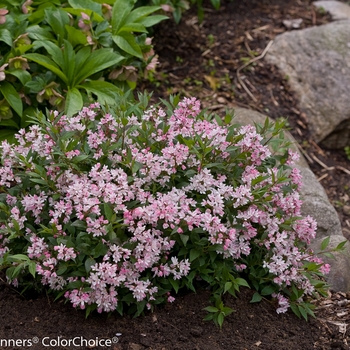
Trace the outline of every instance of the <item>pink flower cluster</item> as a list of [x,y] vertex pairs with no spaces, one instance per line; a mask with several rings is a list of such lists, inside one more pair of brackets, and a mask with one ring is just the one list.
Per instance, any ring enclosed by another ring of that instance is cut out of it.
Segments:
[[[1,230],[0,243],[0,257],[12,247],[8,237],[16,222],[29,243],[25,253],[37,263],[37,273],[42,276],[42,283],[56,290],[65,290],[70,283],[80,283],[79,287],[66,290],[65,295],[75,307],[83,308],[95,303],[99,312],[116,310],[118,303],[118,293],[121,288],[129,290],[137,302],[144,300],[151,301],[157,297],[158,287],[152,280],[162,278],[181,279],[189,274],[191,265],[187,257],[180,259],[171,253],[175,245],[174,234],[190,235],[195,229],[208,239],[209,244],[217,246],[217,254],[232,261],[237,271],[246,269],[245,258],[258,249],[265,251],[262,263],[274,277],[273,282],[282,289],[294,283],[310,295],[314,289],[307,277],[300,272],[305,261],[311,261],[312,252],[298,247],[295,242],[308,242],[315,237],[316,223],[311,217],[301,218],[299,192],[301,177],[297,168],[283,174],[289,177],[288,188],[285,181],[278,182],[278,169],[261,166],[272,156],[269,148],[262,143],[263,138],[252,125],[240,127],[233,136],[229,134],[227,126],[221,126],[215,121],[199,117],[200,107],[199,100],[184,98],[169,119],[161,108],[151,108],[140,118],[133,115],[126,118],[103,113],[97,103],[70,118],[63,116],[52,120],[55,133],[33,126],[28,131],[22,130],[17,135],[18,146],[4,141],[1,146],[3,164],[0,168],[0,189],[7,192],[8,217]],[[86,265],[87,258],[91,262],[84,276],[74,274],[70,266]],[[289,302],[280,294],[275,294],[280,304],[278,312],[286,311]],[[291,164],[297,157],[291,152],[287,163]],[[72,137],[59,140],[59,136],[71,133]],[[215,164],[223,164],[222,170],[215,170]],[[98,246],[103,246],[101,255],[95,251]],[[283,228],[291,221],[290,229]],[[28,188],[28,177],[33,181]],[[168,297],[170,303],[174,297]]]

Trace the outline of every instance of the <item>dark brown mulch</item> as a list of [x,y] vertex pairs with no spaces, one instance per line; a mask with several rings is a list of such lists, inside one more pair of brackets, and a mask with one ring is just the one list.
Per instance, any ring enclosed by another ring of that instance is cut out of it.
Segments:
[[[244,69],[238,70],[246,62],[261,55],[270,41],[278,34],[287,30],[282,23],[282,19],[303,18],[302,28],[327,23],[331,17],[315,12],[309,0],[235,0],[230,2],[224,0],[220,11],[214,11],[210,5],[205,5],[205,18],[203,24],[199,24],[194,10],[187,13],[178,27],[171,20],[159,26],[154,34],[155,47],[161,64],[152,84],[144,82],[143,89],[154,90],[154,98],[166,98],[169,94],[179,93],[185,96],[195,96],[201,99],[204,106],[220,113],[224,107],[244,106],[267,114],[275,119],[282,117],[288,118],[292,132],[313,161],[310,165],[325,186],[331,200],[336,205],[345,233],[350,219],[348,176],[339,166],[345,169],[350,168],[349,162],[342,151],[329,151],[319,148],[310,137],[307,127],[307,116],[299,111],[297,103],[284,78],[280,76],[275,68],[268,65],[260,58]],[[155,312],[136,319],[126,316],[93,314],[87,320],[83,311],[77,311],[61,301],[54,302],[50,296],[40,295],[23,297],[14,289],[8,286],[0,277],[0,349],[65,349],[104,349],[91,346],[65,347],[65,341],[81,336],[86,340],[107,339],[119,340],[106,349],[125,350],[157,349],[161,350],[250,349],[306,350],[311,349],[349,349],[350,335],[346,326],[349,322],[350,294],[333,293],[327,298],[315,302],[318,306],[315,319],[305,322],[290,312],[278,315],[273,304],[265,300],[258,304],[249,303],[253,292],[243,288],[237,299],[229,297],[225,302],[236,310],[226,320],[221,331],[213,323],[202,321],[206,314],[203,308],[208,305],[209,295],[207,291],[179,295],[174,303],[156,308]],[[40,342],[31,346],[19,346],[19,341],[27,339],[27,345],[34,339]],[[17,340],[17,346],[6,346],[5,340]],[[238,79],[243,81],[253,97],[249,96]],[[324,163],[327,167],[314,160],[313,156]],[[51,339],[53,347],[45,347]],[[59,338],[64,341],[55,346]]]

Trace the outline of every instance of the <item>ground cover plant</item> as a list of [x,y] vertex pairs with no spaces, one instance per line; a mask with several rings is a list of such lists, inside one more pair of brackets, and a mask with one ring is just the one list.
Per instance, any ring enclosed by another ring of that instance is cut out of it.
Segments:
[[229,112],[222,118],[201,111],[199,101],[194,98],[172,98],[162,106],[148,106],[148,95],[139,95],[139,102],[129,100],[126,96],[120,97],[116,107],[107,109],[96,102],[70,117],[53,111],[47,118],[42,114],[33,126],[16,134],[17,145],[2,141],[0,176],[0,265],[11,283],[25,288],[46,286],[58,297],[64,297],[76,307],[90,311],[107,312],[117,310],[121,315],[126,311],[137,315],[159,303],[172,302],[178,290],[210,287],[214,305],[207,307],[207,318],[220,325],[232,310],[223,304],[222,297],[225,293],[235,295],[241,286],[250,286],[256,291],[251,301],[259,301],[264,297],[273,297],[278,301],[277,312],[284,312],[290,307],[299,316],[313,315],[312,306],[304,297],[326,293],[322,275],[330,268],[306,246],[315,236],[316,222],[310,217],[301,217],[299,191],[302,180],[299,171],[292,166],[298,155],[289,149],[283,133],[283,123],[271,123],[267,120],[263,126],[236,126]]

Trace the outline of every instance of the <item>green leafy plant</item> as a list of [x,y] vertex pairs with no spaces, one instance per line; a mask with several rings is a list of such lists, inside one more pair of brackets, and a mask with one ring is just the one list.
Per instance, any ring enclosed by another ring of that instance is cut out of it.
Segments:
[[350,147],[348,146],[347,145],[344,149],[346,155],[349,160],[350,160]]
[[0,121],[1,139],[12,138],[17,130],[30,125],[30,119],[38,110],[43,111],[47,108],[54,108],[71,115],[80,110],[87,101],[96,98],[103,104],[113,103],[121,90],[135,88],[138,77],[143,76],[154,69],[157,61],[151,43],[151,39],[147,37],[147,28],[153,26],[168,17],[154,13],[161,8],[153,5],[135,8],[135,1],[129,0],[107,1],[103,4],[90,0],[61,1],[43,1],[31,3],[27,1],[2,1],[3,20],[0,24]]
[[[204,13],[203,0],[153,0],[149,1],[144,0],[140,2],[144,4],[149,3],[157,6],[161,6],[165,14],[171,14],[173,17],[175,22],[178,24],[180,23],[183,13],[188,10],[192,7],[197,7],[197,15],[199,22],[202,22],[204,18]],[[211,0],[210,3],[217,11],[220,7],[220,0]]]
[[215,303],[215,306],[209,306],[203,309],[208,312],[207,316],[203,319],[207,321],[213,320],[213,322],[221,328],[223,324],[225,318],[233,312],[233,309],[230,308],[224,305],[224,304],[219,297]]

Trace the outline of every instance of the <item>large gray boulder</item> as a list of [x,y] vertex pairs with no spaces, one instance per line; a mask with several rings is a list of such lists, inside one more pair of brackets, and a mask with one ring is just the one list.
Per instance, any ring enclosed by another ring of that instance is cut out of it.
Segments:
[[350,19],[350,7],[346,4],[339,1],[325,0],[321,1],[317,1],[313,2],[313,5],[320,11],[325,11],[331,14],[333,20],[335,20]]
[[[298,152],[300,156],[300,160],[296,165],[299,169],[303,177],[303,185],[301,190],[301,194],[303,201],[302,214],[312,216],[317,222],[317,234],[316,239],[312,242],[311,247],[317,252],[324,238],[331,236],[331,246],[335,247],[337,243],[347,240],[342,233],[341,225],[336,211],[331,204],[323,187],[317,180],[304,158],[297,147],[295,139],[287,131],[286,135],[294,145],[293,150]],[[331,266],[331,272],[327,277],[327,281],[331,286],[333,290],[340,291],[350,291],[350,244],[347,242],[345,252],[334,253],[336,259],[328,259],[327,261]],[[243,108],[235,107],[234,112],[235,115],[234,122],[242,125],[258,123],[262,125],[267,117],[261,113]]]
[[294,91],[299,101],[299,108],[306,114],[310,129],[316,142],[321,142],[327,148],[342,148],[350,144],[350,100],[349,96],[350,76],[350,20],[342,20],[320,26],[296,31],[287,32],[277,36],[265,58],[269,63],[277,66]]

